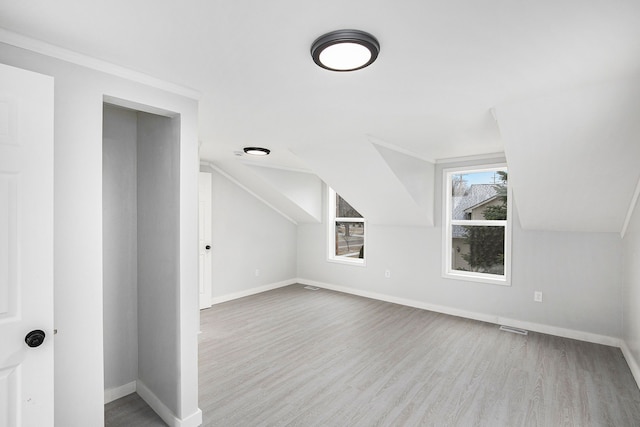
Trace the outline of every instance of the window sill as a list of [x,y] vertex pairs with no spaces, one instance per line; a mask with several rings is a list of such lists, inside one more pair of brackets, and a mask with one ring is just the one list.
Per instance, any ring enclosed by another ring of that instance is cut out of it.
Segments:
[[503,276],[499,276],[481,273],[452,272],[444,272],[442,276],[443,278],[448,279],[467,281],[497,285],[502,286],[511,286],[510,281],[507,277]]
[[366,264],[365,259],[356,258],[338,257],[328,257],[327,260],[329,262],[342,264],[362,267],[366,266]]

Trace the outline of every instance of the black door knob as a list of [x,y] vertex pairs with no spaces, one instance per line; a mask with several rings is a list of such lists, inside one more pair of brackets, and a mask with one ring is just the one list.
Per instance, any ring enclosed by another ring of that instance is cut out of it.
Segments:
[[26,344],[30,347],[36,347],[40,346],[43,342],[45,338],[45,334],[44,331],[40,330],[33,330],[26,335],[25,340]]
[[211,248],[211,246],[210,245],[206,245],[205,248],[206,250],[210,250]]

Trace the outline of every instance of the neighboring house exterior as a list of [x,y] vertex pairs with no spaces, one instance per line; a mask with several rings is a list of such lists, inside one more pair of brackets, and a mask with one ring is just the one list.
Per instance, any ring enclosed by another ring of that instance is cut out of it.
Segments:
[[[470,186],[463,196],[455,197],[453,199],[454,206],[452,215],[454,220],[481,220],[485,219],[483,215],[486,208],[490,206],[497,206],[502,205],[503,201],[499,198],[494,184],[475,184]],[[469,246],[466,242],[466,231],[464,226],[454,225],[452,229],[452,269],[470,271],[469,264],[463,259],[462,254],[467,254],[469,251]]]

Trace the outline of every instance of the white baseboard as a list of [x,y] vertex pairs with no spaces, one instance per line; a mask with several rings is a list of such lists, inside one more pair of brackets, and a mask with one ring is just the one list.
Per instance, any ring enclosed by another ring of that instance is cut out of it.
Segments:
[[182,419],[178,419],[169,408],[164,405],[156,395],[141,381],[137,380],[118,387],[104,390],[106,404],[135,392],[167,423],[170,427],[196,427],[202,425],[202,411],[198,408],[196,412]]
[[217,297],[211,298],[211,304],[213,305],[237,299],[256,294],[298,283],[296,278],[283,281],[265,285],[241,291]]
[[137,380],[137,392],[140,397],[159,415],[161,419],[171,427],[177,427],[181,425],[180,421],[170,409],[140,380]]
[[625,359],[630,369],[638,387],[640,387],[640,368],[637,362],[630,349],[624,340],[621,340],[621,349]]
[[153,409],[168,426],[173,427],[196,427],[202,425],[202,411],[198,408],[196,412],[182,419],[177,418],[173,412],[140,380],[137,380],[136,386],[138,395]]
[[104,403],[106,404],[121,398],[130,394],[136,392],[136,381],[132,381],[132,382],[125,384],[121,386],[107,389],[104,390]]
[[202,425],[203,421],[203,416],[202,411],[198,408],[196,412],[191,415],[186,417],[181,420],[180,426],[183,427],[197,427]]
[[475,312],[408,299],[336,285],[301,278],[297,278],[297,283],[314,286],[383,301],[441,313],[495,324],[510,326],[536,332],[583,341],[617,347],[621,347],[622,340],[618,338],[548,325],[501,317],[499,316]]

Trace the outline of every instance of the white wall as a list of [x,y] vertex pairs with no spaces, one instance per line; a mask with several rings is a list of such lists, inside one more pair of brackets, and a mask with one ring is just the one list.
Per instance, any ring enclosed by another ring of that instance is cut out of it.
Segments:
[[120,387],[138,379],[137,264],[137,149],[137,114],[132,111],[105,105],[104,111],[103,170],[103,258],[104,338],[104,373],[105,389]]
[[[478,314],[477,318],[499,322],[510,319],[607,337],[621,337],[621,263],[622,247],[619,235],[614,233],[583,233],[523,231],[517,220],[517,193],[515,199],[516,211],[513,234],[512,285],[508,287],[447,279],[442,278],[441,178],[442,164],[436,170],[436,227],[418,227],[367,225],[367,258],[365,268],[326,262],[326,224],[301,224],[298,228],[298,278],[341,286],[362,293],[372,293],[410,301],[419,306],[433,306],[462,314]],[[534,290],[543,291],[544,303],[533,303]],[[385,269],[391,270],[391,279],[384,278]]]
[[174,413],[178,413],[179,397],[178,381],[180,374],[178,344],[179,311],[177,302],[179,298],[178,286],[179,276],[179,139],[180,118],[171,118],[145,113],[138,113],[137,152],[138,165],[137,172],[137,226],[138,296],[137,300],[138,326],[138,379]]
[[[218,172],[206,166],[201,166],[202,172],[212,172],[212,294],[214,302],[232,294],[237,294],[252,289],[294,279],[296,275],[297,226]],[[257,268],[259,276],[254,275]]]
[[623,338],[628,350],[625,356],[630,365],[638,383],[640,383],[640,372],[638,365],[640,361],[640,198],[636,204],[623,241],[623,332]]
[[104,97],[108,96],[181,114],[180,176],[180,294],[176,302],[181,320],[178,342],[181,398],[176,416],[181,419],[198,418],[197,363],[198,300],[197,207],[198,158],[197,135],[197,101],[127,80],[4,44],[0,44],[0,62],[52,76],[55,80],[54,193],[54,319],[58,333],[55,338],[55,424],[59,426],[101,426],[104,422],[103,334],[102,179],[102,114]]

